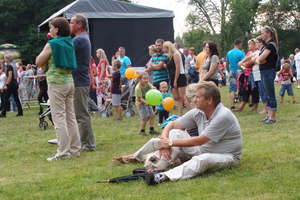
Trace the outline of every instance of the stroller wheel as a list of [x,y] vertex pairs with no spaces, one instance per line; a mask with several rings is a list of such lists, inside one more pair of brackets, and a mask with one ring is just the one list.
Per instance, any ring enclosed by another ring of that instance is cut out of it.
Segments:
[[132,115],[131,111],[126,111],[124,114],[124,116],[129,117],[133,116]]
[[45,121],[39,123],[40,129],[41,127],[44,131],[47,127],[48,125],[49,124]]
[[130,110],[132,116],[136,115],[135,114],[134,110]]
[[113,114],[113,113],[110,109],[108,112],[109,117],[110,116],[114,115]]
[[105,118],[109,116],[107,112],[102,112],[101,115],[102,118]]

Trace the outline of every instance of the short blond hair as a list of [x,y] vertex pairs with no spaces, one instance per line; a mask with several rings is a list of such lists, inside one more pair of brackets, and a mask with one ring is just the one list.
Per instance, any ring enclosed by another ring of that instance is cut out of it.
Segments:
[[146,72],[140,72],[138,75],[138,79],[141,79],[143,77],[141,76],[147,75],[148,77],[148,73]]
[[160,81],[160,87],[164,86],[164,85],[168,86],[168,83],[166,81],[162,81],[161,83]]
[[118,70],[119,69],[121,68],[121,64],[122,64],[120,60],[119,59],[115,59],[117,60],[112,61],[112,66],[117,66]]

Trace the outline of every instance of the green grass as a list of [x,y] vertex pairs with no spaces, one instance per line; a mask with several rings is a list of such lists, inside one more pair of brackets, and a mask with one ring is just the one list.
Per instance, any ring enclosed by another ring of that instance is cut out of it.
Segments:
[[[293,105],[290,97],[286,96],[283,104],[278,104],[277,123],[273,125],[264,125],[258,121],[266,116],[248,112],[252,109],[246,105],[243,112],[235,113],[241,125],[244,143],[243,148],[243,155],[239,166],[232,169],[224,170],[212,173],[207,173],[192,179],[174,182],[167,182],[155,187],[149,187],[143,181],[114,184],[110,183],[95,183],[98,181],[131,174],[134,168],[142,167],[142,164],[132,164],[120,166],[113,166],[111,162],[112,156],[120,156],[134,152],[152,137],[150,136],[143,137],[139,135],[139,115],[116,122],[112,121],[115,115],[106,119],[99,116],[92,116],[92,121],[96,143],[98,147],[95,152],[83,152],[79,158],[73,158],[68,161],[47,162],[46,158],[55,155],[57,146],[48,144],[47,140],[55,138],[55,133],[51,123],[46,131],[39,128],[38,107],[34,105],[30,108],[24,108],[24,117],[14,118],[15,114],[7,113],[6,119],[0,119],[0,199],[300,199],[300,168],[299,143],[300,136],[299,125],[300,114],[299,112],[300,104]],[[228,85],[221,90],[223,103],[230,108],[229,100]],[[300,101],[300,90],[294,89],[296,100]],[[276,90],[278,94],[280,86],[276,84]],[[155,124],[158,124],[158,116],[155,116]],[[176,110],[171,112],[176,115]],[[260,110],[263,105],[259,105]]]

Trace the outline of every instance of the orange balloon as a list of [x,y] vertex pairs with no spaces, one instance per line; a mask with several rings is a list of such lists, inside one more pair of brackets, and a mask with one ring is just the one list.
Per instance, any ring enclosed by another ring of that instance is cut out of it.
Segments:
[[135,71],[134,78],[138,78],[138,75]]
[[173,98],[170,97],[166,97],[163,101],[163,108],[167,111],[171,111],[173,108],[175,104],[175,103],[173,99]]
[[130,68],[126,69],[125,73],[125,77],[128,79],[132,79],[134,77],[135,73],[134,69],[133,68]]

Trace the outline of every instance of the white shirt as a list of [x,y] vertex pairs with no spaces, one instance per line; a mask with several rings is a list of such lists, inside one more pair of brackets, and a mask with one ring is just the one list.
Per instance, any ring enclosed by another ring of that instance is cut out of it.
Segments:
[[1,90],[4,85],[4,78],[6,77],[5,73],[2,73],[0,76],[0,88]]
[[300,67],[300,52],[298,52],[295,56],[295,65],[297,70],[297,72]]

